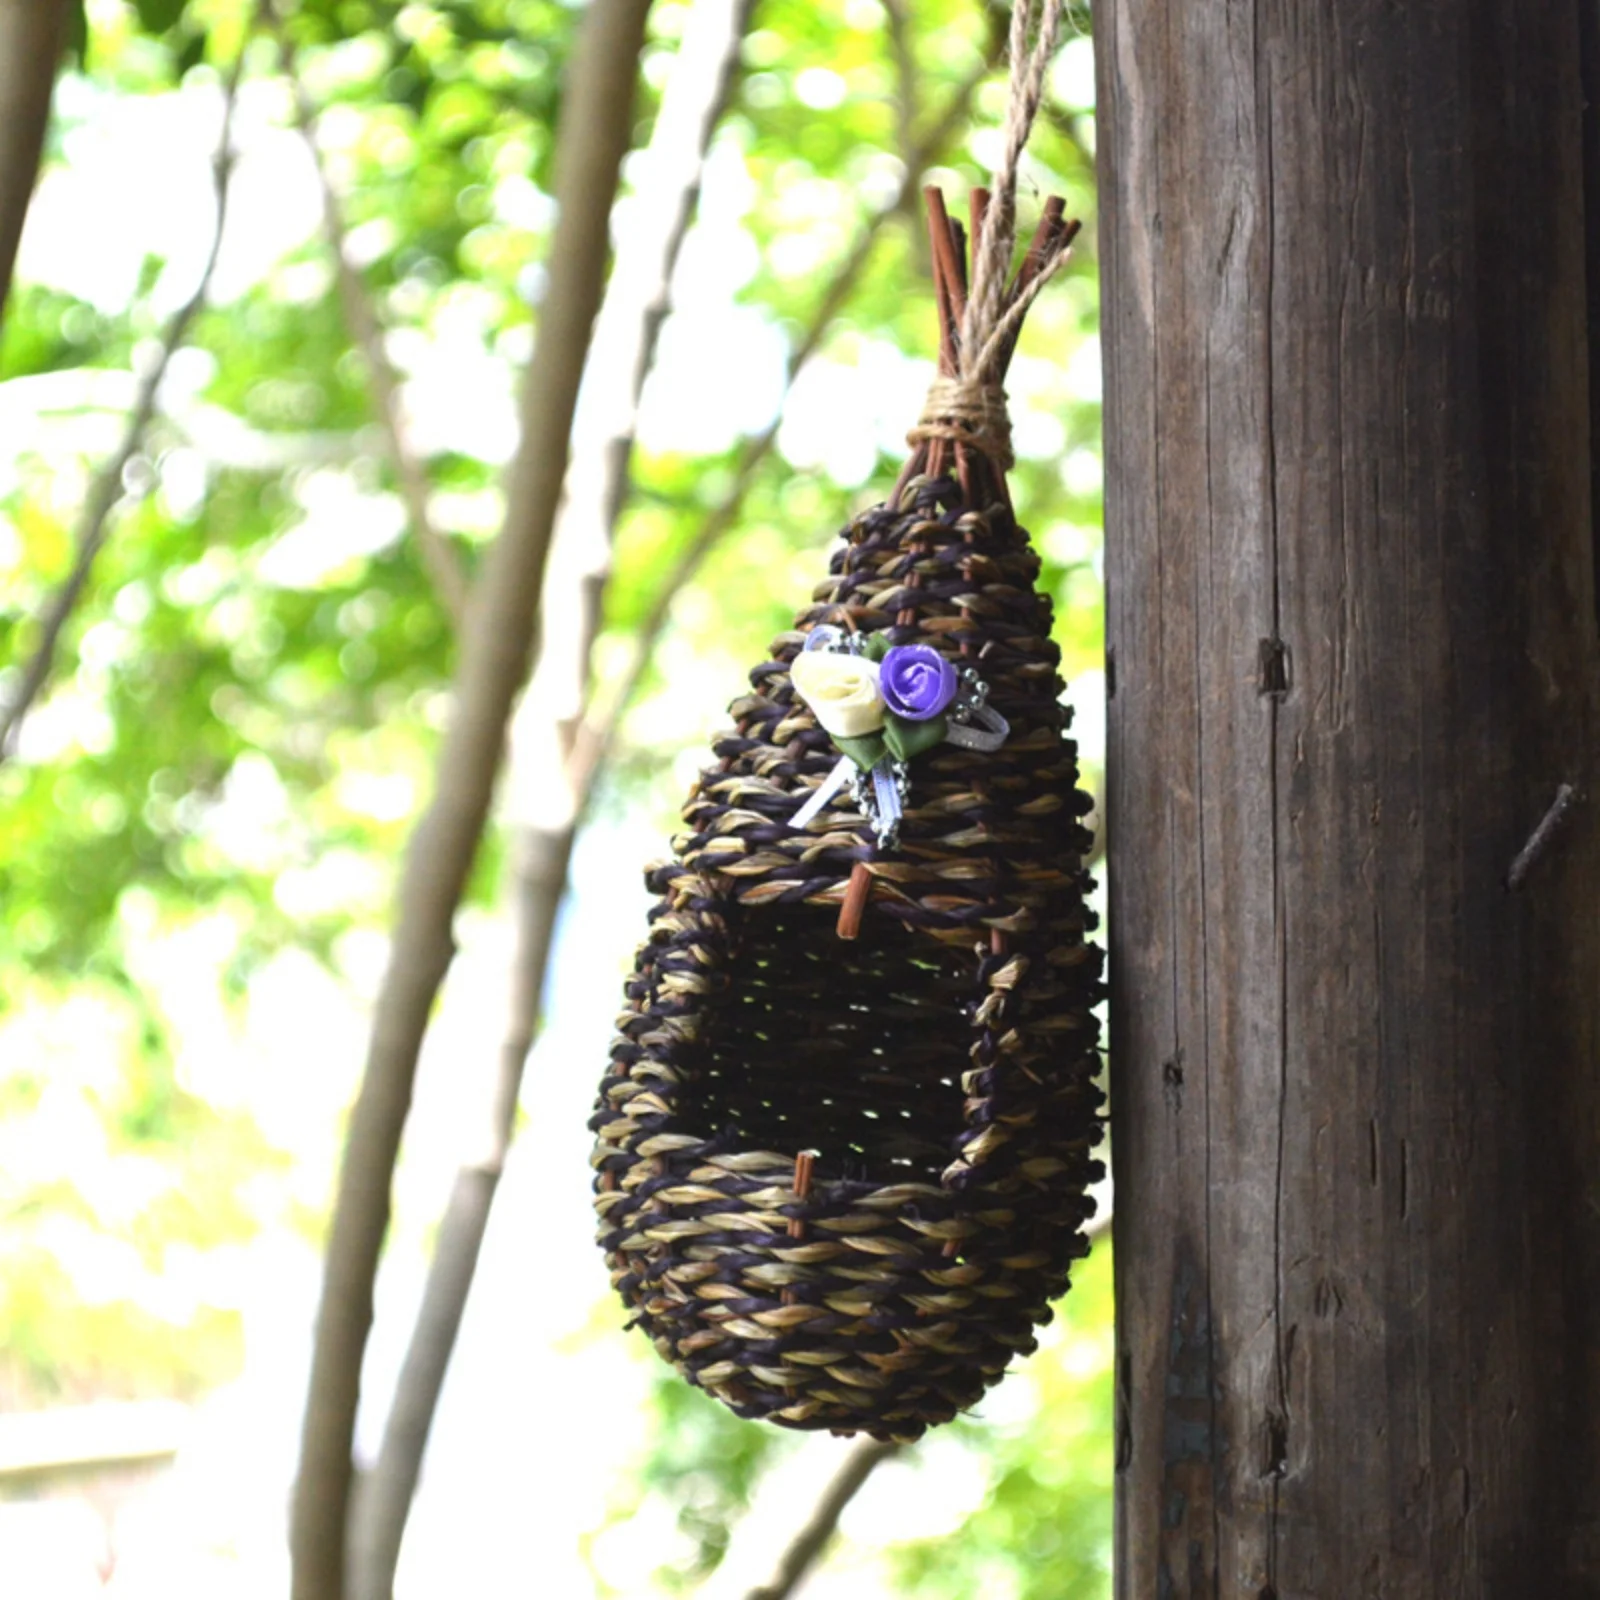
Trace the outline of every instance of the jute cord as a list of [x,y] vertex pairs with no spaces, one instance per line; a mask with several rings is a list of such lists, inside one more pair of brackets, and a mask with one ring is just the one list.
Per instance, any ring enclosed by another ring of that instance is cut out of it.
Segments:
[[954,373],[941,373],[933,382],[920,419],[907,438],[914,447],[923,440],[944,439],[981,450],[1002,473],[1014,463],[1005,397],[998,373],[1006,349],[1034,298],[1066,259],[1066,239],[1054,240],[1030,281],[1006,288],[1015,247],[1016,213],[1015,199],[1018,166],[1042,99],[1045,74],[1059,35],[1063,0],[1044,0],[1034,29],[1035,0],[1016,0],[1011,19],[1009,85],[1002,151],[981,237],[974,241],[972,285],[953,347]]
[[1015,241],[1015,198],[1018,167],[1042,99],[1044,79],[1059,33],[1063,9],[1062,0],[1044,0],[1031,50],[1027,42],[1035,11],[1033,0],[1015,0],[1010,26],[1008,98],[1001,159],[995,172],[984,236],[975,242],[971,293],[961,327],[960,351],[979,355],[965,370],[980,374],[1005,312],[1005,292]]
[[933,380],[919,421],[906,437],[913,447],[926,440],[943,439],[966,445],[982,452],[1001,472],[1013,465],[1009,416],[1005,392],[998,382],[961,376],[955,377],[938,376]]

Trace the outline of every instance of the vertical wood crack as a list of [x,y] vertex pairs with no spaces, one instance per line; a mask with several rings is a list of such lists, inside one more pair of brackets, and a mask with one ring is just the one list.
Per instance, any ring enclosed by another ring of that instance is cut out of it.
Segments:
[[1582,139],[1585,261],[1587,298],[1589,432],[1590,438],[1590,541],[1592,553],[1596,627],[1600,632],[1600,9],[1590,0],[1578,3],[1579,65],[1582,89]]
[[1282,1480],[1287,1470],[1290,1420],[1289,1390],[1284,1332],[1284,1249],[1283,1226],[1288,1079],[1288,1009],[1287,944],[1279,758],[1281,706],[1289,690],[1288,651],[1282,638],[1276,414],[1276,227],[1272,76],[1260,0],[1253,9],[1253,53],[1257,87],[1257,138],[1263,169],[1260,181],[1266,305],[1262,382],[1265,505],[1272,632],[1261,648],[1261,692],[1266,696],[1266,744],[1268,801],[1270,810],[1270,891],[1276,994],[1275,1016],[1277,1068],[1274,1189],[1273,1194],[1273,1388],[1275,1408],[1269,1419],[1270,1453],[1265,1595],[1277,1593]]

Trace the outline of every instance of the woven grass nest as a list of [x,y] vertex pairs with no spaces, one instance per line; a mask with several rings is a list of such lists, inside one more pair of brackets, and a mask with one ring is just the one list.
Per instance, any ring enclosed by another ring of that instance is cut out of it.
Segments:
[[[1004,481],[1010,455],[991,408],[946,401],[948,382],[911,436],[914,450],[892,496],[845,529],[826,578],[751,678],[688,801],[672,859],[646,874],[655,902],[592,1119],[599,1235],[616,1289],[666,1361],[742,1417],[907,1441],[971,1405],[1025,1352],[1083,1253],[1101,1130],[1095,1003],[1102,993],[1083,862],[1091,843],[1050,631],[1051,601],[1036,589],[1040,564],[1012,513]],[[798,829],[790,819],[839,762],[839,749],[794,689],[790,667],[815,628],[841,629],[850,644],[926,645],[980,677],[1010,733],[994,751],[941,743],[909,760],[897,842],[887,849],[847,789]],[[960,378],[967,279],[964,232],[929,191],[944,379]],[[996,395],[1024,305],[1074,232],[1054,200],[1000,305],[1020,307],[983,376]],[[974,195],[974,236],[981,238],[985,193]]]

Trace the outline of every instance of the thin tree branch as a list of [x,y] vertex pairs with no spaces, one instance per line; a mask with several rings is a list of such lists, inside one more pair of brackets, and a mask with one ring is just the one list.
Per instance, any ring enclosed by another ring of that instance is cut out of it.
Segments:
[[157,407],[159,391],[172,359],[208,293],[223,239],[232,169],[231,129],[245,53],[242,47],[225,84],[221,129],[213,164],[215,224],[198,286],[167,323],[154,360],[142,376],[119,446],[102,465],[89,486],[74,539],[76,553],[70,572],[41,617],[40,637],[16,688],[0,710],[0,765],[13,753],[20,725],[48,681],[62,633],[89,580],[95,560],[109,535],[111,514],[124,498],[124,472],[140,448]]
[[841,1514],[877,1468],[900,1451],[899,1445],[866,1439],[853,1446],[815,1504],[810,1517],[781,1553],[771,1581],[750,1591],[746,1600],[787,1600],[833,1539]]
[[451,715],[437,769],[435,794],[408,847],[389,962],[377,1003],[362,1087],[352,1114],[328,1244],[291,1520],[293,1600],[340,1600],[345,1588],[345,1554],[361,1367],[372,1320],[374,1283],[390,1215],[392,1179],[427,1023],[453,954],[453,921],[487,820],[513,701],[534,651],[545,566],[565,471],[577,393],[604,280],[612,203],[629,138],[648,0],[594,0],[583,12],[558,126],[555,196],[559,213],[549,253],[549,280],[523,390],[521,443],[510,470],[505,523],[487,554],[470,598]]
[[[918,118],[919,96],[916,63],[912,45],[908,0],[882,0],[895,70],[896,88],[894,101],[897,149],[908,168],[917,165],[915,131]],[[921,223],[917,192],[914,186],[906,185],[902,193],[900,214],[907,225],[914,256],[922,275],[927,276],[931,271],[926,235]]]
[[[623,718],[639,690],[678,595],[727,533],[737,524],[748,491],[777,438],[782,422],[782,411],[764,431],[747,440],[735,464],[732,482],[722,499],[708,513],[663,580],[638,631],[628,666],[612,693],[586,711],[572,758],[585,793],[595,773],[608,761]],[[849,300],[869,262],[883,224],[899,210],[908,191],[914,191],[923,170],[936,158],[956,129],[965,121],[975,92],[994,66],[987,57],[968,74],[939,118],[913,152],[896,194],[868,219],[849,256],[840,265],[787,364],[786,387],[791,387],[797,374],[820,346],[838,313]]]
[[18,245],[36,180],[49,118],[52,92],[63,43],[68,9],[67,0],[0,0],[0,319],[4,314]]
[[639,401],[667,308],[671,279],[699,193],[706,153],[725,106],[754,0],[699,0],[690,15],[647,150],[589,355],[584,417],[574,429],[574,446],[541,609],[541,659],[522,706],[513,743],[513,767],[533,766],[510,786],[536,789],[543,805],[517,829],[511,907],[516,930],[505,1039],[500,1051],[482,1147],[463,1164],[454,1182],[376,1465],[356,1501],[351,1550],[351,1600],[389,1600],[403,1534],[512,1133],[525,1063],[535,1036],[556,916],[563,894],[581,797],[563,777],[599,621],[612,535],[623,502]]
[[384,331],[366,281],[350,257],[343,205],[318,142],[318,113],[298,73],[294,47],[274,0],[264,0],[263,9],[278,46],[282,70],[293,95],[296,123],[310,153],[319,183],[326,239],[334,259],[337,282],[346,323],[366,362],[372,394],[391,466],[395,473],[422,561],[444,607],[459,630],[467,611],[468,583],[458,555],[432,520],[427,471],[406,437],[400,379],[384,345]]
[[[787,1600],[821,1556],[835,1532],[842,1513],[877,1468],[900,1452],[901,1446],[864,1439],[851,1450],[832,1479],[828,1481],[806,1521],[780,1555],[771,1581],[748,1592],[747,1600]],[[1083,1230],[1091,1249],[1101,1238],[1111,1235],[1113,1213],[1107,1208]]]
[[[458,1168],[440,1227],[417,1317],[400,1371],[378,1458],[355,1499],[350,1536],[349,1600],[390,1600],[405,1530],[437,1408],[474,1277],[511,1134],[527,1048],[537,1027],[538,985],[518,981],[511,999],[512,1012],[494,1078],[490,1139],[481,1155]],[[547,966],[554,922],[566,882],[572,837],[571,830],[527,831],[519,836],[513,862],[512,911],[516,921],[516,960],[542,975]]]

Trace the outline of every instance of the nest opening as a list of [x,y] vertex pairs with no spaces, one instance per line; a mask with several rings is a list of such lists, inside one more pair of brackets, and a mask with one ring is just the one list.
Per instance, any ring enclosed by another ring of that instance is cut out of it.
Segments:
[[815,1150],[817,1178],[883,1184],[937,1182],[956,1154],[955,1139],[964,1131],[962,1074],[969,1070],[976,961],[972,952],[919,933],[884,915],[868,916],[856,941],[837,938],[835,908],[800,904],[750,914],[735,909],[718,1000],[711,1006],[692,1071],[678,1092],[679,1125],[711,1135],[728,1134],[739,1147],[791,1155]]

